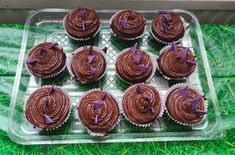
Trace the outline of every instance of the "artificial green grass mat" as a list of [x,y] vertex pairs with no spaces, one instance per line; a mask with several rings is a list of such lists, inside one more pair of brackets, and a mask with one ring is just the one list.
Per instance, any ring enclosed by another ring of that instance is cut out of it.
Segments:
[[28,146],[16,144],[8,139],[4,132],[3,136],[1,131],[0,133],[1,143],[0,154],[28,154],[32,155],[41,154],[49,154],[53,155],[58,154],[76,154],[80,155],[85,154],[91,155],[95,154],[96,155],[100,154],[103,155],[107,154],[122,155],[128,154],[132,155],[141,154],[149,155],[166,154],[172,155],[183,154],[219,154],[219,155],[223,154],[227,155],[234,154],[235,146],[232,140],[235,140],[235,129],[226,131],[227,135],[222,141],[205,141],[195,142],[191,141],[187,142],[160,142],[138,143],[125,143],[103,144],[80,144],[58,145]]
[[[90,144],[54,145],[22,146],[11,141],[7,136],[6,132],[0,130],[0,154],[227,154],[235,154],[235,107],[235,61],[233,61],[235,54],[235,25],[202,25],[203,36],[207,53],[211,68],[213,80],[215,85],[217,96],[219,100],[219,106],[226,130],[226,135],[223,140],[215,141],[201,141],[179,142],[163,142],[141,143],[126,143],[104,144]],[[19,24],[13,25],[0,25],[0,109],[1,115],[6,116],[8,111],[7,107],[9,106],[11,90],[13,85],[15,72],[17,63],[17,58],[20,48],[23,29],[23,25]],[[5,124],[0,120],[0,126]]]

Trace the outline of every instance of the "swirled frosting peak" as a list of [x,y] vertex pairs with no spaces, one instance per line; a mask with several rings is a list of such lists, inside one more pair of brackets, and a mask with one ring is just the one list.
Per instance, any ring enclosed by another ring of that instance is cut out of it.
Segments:
[[193,73],[196,68],[196,60],[191,50],[185,47],[178,45],[174,47],[173,44],[171,47],[163,49],[164,50],[160,55],[157,60],[159,69],[162,73],[162,74],[171,79],[181,79],[185,77],[187,77]]
[[68,34],[73,37],[76,38],[80,39],[81,38],[90,38],[94,36],[97,32],[99,30],[100,24],[100,19],[95,10],[90,8],[79,8],[74,10],[64,17],[64,27]]
[[146,22],[143,16],[137,12],[129,10],[122,10],[124,11],[117,12],[114,16],[111,22],[111,26],[110,24],[112,30],[116,35],[117,37],[122,38],[135,38],[141,36],[145,29]]
[[123,97],[122,102],[123,110],[125,114],[125,115],[132,123],[136,124],[140,124],[142,125],[152,123],[160,116],[162,108],[161,105],[160,95],[158,91],[153,87],[149,85],[145,84],[137,84],[128,88]]
[[116,101],[110,94],[105,91],[99,89],[95,89],[88,92],[82,97],[78,106],[78,112],[80,119],[85,126],[91,131],[96,133],[100,133],[106,135],[116,124],[118,120],[119,116],[119,110],[118,105]]
[[[137,94],[142,94],[142,92],[140,84],[137,84],[136,91]],[[151,102],[152,98],[151,96],[147,95],[146,98],[146,100],[149,104]],[[154,108],[150,105],[150,110],[153,114],[155,112]]]
[[193,125],[198,123],[203,119],[205,114],[207,113],[204,101],[205,100],[203,96],[200,95],[197,91],[190,87],[184,86],[186,87],[180,86],[174,89],[168,94],[166,102],[166,105],[168,112],[172,118],[178,122],[186,124]]
[[64,67],[66,62],[66,56],[64,52],[63,53],[63,48],[59,47],[57,43],[45,42],[44,42],[32,48],[29,53],[27,58],[26,63],[28,69],[34,76],[43,78],[57,73],[61,71]]
[[149,55],[145,52],[137,48],[137,47],[136,43],[132,48],[125,49],[118,57],[116,63],[116,70],[119,76],[125,81],[133,83],[144,82],[149,79],[151,75],[154,68],[153,67],[152,61]]
[[53,93],[50,94],[51,89],[52,87],[47,86],[49,87],[43,87],[34,92],[28,99],[26,104],[25,113],[26,119],[32,124],[36,127],[38,127],[42,129],[46,129],[55,128],[59,126],[64,123],[68,116],[70,111],[70,103],[69,98],[65,92],[60,88],[56,86],[53,86]]
[[152,33],[159,39],[163,41],[168,42],[177,41],[184,36],[185,30],[183,21],[182,21],[180,16],[176,13],[172,12],[161,12],[155,16],[151,27]]
[[76,79],[86,83],[90,83],[96,81],[105,73],[106,67],[106,62],[104,57],[101,53],[98,48],[94,48],[91,46],[86,46],[79,48],[76,52],[72,57],[71,62],[71,71]]

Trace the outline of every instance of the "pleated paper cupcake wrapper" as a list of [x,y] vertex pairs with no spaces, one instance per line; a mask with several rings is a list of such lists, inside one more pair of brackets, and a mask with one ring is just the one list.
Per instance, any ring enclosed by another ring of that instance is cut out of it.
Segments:
[[121,109],[121,112],[123,116],[124,116],[127,121],[136,126],[141,127],[149,127],[156,122],[163,116],[165,108],[164,102],[163,102],[161,97],[162,95],[160,91],[154,86],[150,84],[142,83],[139,83],[135,84],[127,88],[124,93],[122,99],[123,101],[124,94],[134,87],[139,84],[143,84],[153,87],[155,87],[153,88],[159,92],[160,100],[161,107],[160,112],[158,116],[153,122],[145,124],[139,124],[132,121],[128,118],[123,109]]
[[[84,81],[83,81],[78,78],[75,78],[75,76],[73,72],[72,71],[71,65],[72,61],[71,63],[73,56],[74,55],[70,55],[67,62],[67,68],[69,73],[74,79],[79,81],[84,84],[88,83]],[[92,46],[95,51],[98,51],[104,58],[106,65],[106,67],[104,73],[96,80],[93,82],[98,81],[105,75],[107,71],[106,54],[99,48],[95,46]],[[75,50],[73,54],[75,55],[77,53],[83,51],[83,49],[85,46],[83,46]],[[90,48],[90,46],[86,46],[88,48]]]
[[[87,127],[86,126],[82,121],[79,115],[78,110],[78,109],[80,105],[80,103],[83,98],[84,97],[89,93],[95,90],[97,90],[101,91],[101,90],[100,88],[95,88],[93,89],[92,89],[84,93],[83,95],[79,100],[77,108],[77,115],[80,121],[83,126],[88,132],[89,135],[94,136],[98,136],[103,137],[107,135],[109,133],[104,133],[96,132],[91,130]],[[119,106],[118,101],[116,97],[112,94],[106,90],[102,90],[103,92],[104,91],[114,98],[117,103],[119,112],[118,116],[118,120],[116,122],[109,130],[109,132],[117,126],[120,121],[120,113],[121,115],[120,104]]]
[[[48,128],[44,129],[37,127],[38,128],[41,130],[46,131],[52,131],[59,128],[65,123],[67,122],[70,116],[72,107],[71,100],[67,92],[68,91],[66,91],[58,86],[55,85],[54,87],[56,87],[62,90],[63,93],[68,96],[69,100],[70,106],[69,112],[65,120],[60,124],[56,127],[52,128]],[[42,87],[37,89],[36,91],[39,89],[53,86],[51,85],[44,85],[46,86],[42,86]],[[24,112],[24,114],[25,119],[26,117]],[[27,99],[27,101],[26,104],[28,101]],[[31,124],[30,121],[29,123]]]
[[[111,27],[113,21],[116,15],[123,11],[124,11],[126,10],[121,10],[117,12],[113,15],[112,16],[109,21],[109,28],[112,34],[116,37],[123,40],[127,41],[131,41],[136,40],[143,37],[146,31],[147,27],[147,22],[146,24],[144,28],[144,29],[143,33],[139,36],[134,38],[126,38],[119,36],[116,35],[113,31]],[[146,22],[145,18],[144,19]]]
[[71,40],[79,41],[84,42],[82,41],[87,41],[95,37],[99,32],[101,28],[101,20],[100,23],[99,27],[97,31],[93,36],[88,37],[84,38],[86,37],[82,38],[76,38],[70,35],[65,28],[65,20],[68,15],[66,15],[63,19],[63,24],[64,30],[69,38],[73,39]]
[[[26,70],[32,75],[37,78],[45,79],[49,79],[57,76],[63,72],[65,70],[67,62],[67,58],[66,57],[66,61],[62,69],[57,72],[50,75],[49,75],[42,77],[38,77],[32,74],[28,68],[26,61],[25,62]],[[64,50],[63,52],[65,52]]]
[[[168,110],[167,108],[166,101],[168,96],[174,89],[178,88],[182,88],[182,87],[184,88],[185,86],[189,86],[188,87],[193,89],[196,90],[199,95],[204,96],[204,93],[197,88],[191,85],[184,83],[178,83],[180,84],[176,84],[170,87],[167,92],[163,100],[163,101],[165,105],[165,109],[167,110],[165,110],[168,116],[175,122],[182,125],[187,126],[194,126],[199,124],[206,118],[207,114],[204,115],[202,120],[197,123],[193,124],[189,124],[178,121],[172,116],[171,115]],[[204,100],[204,109],[207,113],[208,109],[208,104],[207,100]]]
[[[147,83],[151,81],[154,76],[154,75],[156,71],[156,66],[157,64],[153,58],[152,59],[150,55],[150,58],[152,62],[153,67],[152,72],[150,76],[145,82]],[[134,84],[136,84],[134,82],[130,82],[123,79],[118,73],[116,69],[116,65],[115,63],[115,68],[114,68],[116,73],[118,74],[116,74],[119,78],[120,79],[124,82],[129,85]],[[130,50],[130,48],[125,48],[127,49],[122,50],[118,55],[116,61],[119,57],[119,56],[126,52]],[[148,54],[150,52],[146,51],[144,51]]]
[[[186,23],[183,17],[181,17],[181,19],[183,23],[184,29],[185,29],[184,36],[181,38],[173,42],[177,43],[181,41],[183,37],[187,35],[189,31],[187,28],[189,24],[186,24]],[[157,39],[157,35],[156,37],[152,31],[152,28],[150,28],[150,32],[154,39],[163,44],[169,45],[173,43],[171,42],[167,42],[162,40],[158,38]],[[152,20],[151,24],[153,22]]]
[[[163,77],[167,80],[184,80],[188,78],[189,76],[194,73],[195,72],[193,72],[189,75],[185,77],[179,78],[171,78],[163,74],[163,73],[160,69],[158,63],[158,59],[161,54],[171,48],[171,45],[167,45],[161,49],[157,57],[156,58],[157,64],[156,62],[156,67]],[[196,56],[195,59],[197,62]],[[193,52],[192,54],[195,56]]]

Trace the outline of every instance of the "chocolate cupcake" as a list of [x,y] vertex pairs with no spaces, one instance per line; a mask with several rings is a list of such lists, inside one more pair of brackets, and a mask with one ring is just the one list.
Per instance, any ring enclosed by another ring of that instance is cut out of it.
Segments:
[[109,93],[100,89],[93,89],[84,94],[81,99],[78,106],[78,114],[81,121],[88,130],[89,134],[95,136],[103,136],[107,135],[109,131],[115,127],[119,120],[119,109],[118,104],[114,97]]
[[71,75],[76,79],[82,82],[83,83],[91,83],[96,81],[103,77],[104,73],[105,75],[106,68],[106,64],[105,55],[104,51],[106,51],[106,48],[102,50],[97,47],[93,46],[84,46],[79,48],[78,48],[70,58],[68,62],[68,69]]
[[28,99],[26,104],[25,113],[26,119],[35,127],[36,127],[47,130],[57,128],[63,124],[68,119],[70,112],[71,105],[70,104],[70,100],[66,92],[60,88],[56,86],[52,85],[53,86],[46,86],[39,89],[32,93],[30,97]]
[[128,121],[135,125],[145,127],[149,126],[153,123],[159,118],[161,117],[164,111],[164,107],[161,101],[160,95],[159,93],[153,86],[145,84],[135,84],[137,85],[133,85],[126,90],[123,96],[122,101],[122,106],[124,114],[124,115]]
[[50,78],[57,75],[63,71],[66,66],[66,56],[63,50],[63,48],[56,43],[46,42],[44,42],[32,48],[28,54],[26,61],[26,65],[27,69],[30,73],[36,77],[43,78]]
[[146,21],[143,16],[139,13],[135,11],[129,10],[121,10],[123,11],[119,11],[112,16],[109,23],[111,30],[112,31],[114,35],[120,39],[127,40],[132,40],[140,38],[144,34],[147,24],[146,26]]
[[142,49],[137,48],[137,44],[135,44],[132,48],[128,48],[123,50],[119,55],[118,57],[115,65],[116,71],[119,77],[123,80],[128,83],[135,83],[148,82],[153,77],[155,70],[155,64],[152,60],[150,56],[147,52],[140,50]]
[[187,84],[179,84],[172,86],[168,91],[166,96],[165,103],[168,115],[175,121],[183,125],[192,126],[197,124],[202,121],[205,117],[207,113],[207,102],[204,96],[205,95],[192,86]]
[[67,33],[69,37],[75,40],[80,41],[88,40],[92,38],[99,32],[101,24],[100,18],[94,9],[88,8],[79,8],[72,11],[64,17],[64,28]]
[[188,48],[184,47],[181,45],[175,45],[174,41],[173,44],[165,47],[161,50],[158,59],[157,57],[158,68],[160,72],[161,72],[166,79],[178,80],[183,79],[189,76],[195,71],[197,64],[196,59],[192,51]]
[[151,33],[154,38],[160,42],[164,44],[169,44],[174,41],[177,42],[184,36],[185,32],[185,28],[186,26],[184,22],[182,17],[177,14],[178,13],[164,11],[160,11],[154,18],[151,25]]

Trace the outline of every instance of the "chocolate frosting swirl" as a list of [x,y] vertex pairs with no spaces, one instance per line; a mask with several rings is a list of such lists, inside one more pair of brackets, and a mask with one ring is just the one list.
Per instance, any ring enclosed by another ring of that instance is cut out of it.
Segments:
[[[49,94],[51,87],[47,86],[49,87],[43,87],[34,92],[28,99],[25,110],[25,115],[27,120],[36,127],[43,128],[41,129],[46,129],[55,128],[64,123],[64,122],[67,118],[70,111],[70,101],[68,96],[64,92],[62,89],[56,86],[53,87],[53,91],[49,96]],[[53,121],[50,123],[46,123],[45,120],[45,114]],[[45,101],[48,101],[46,106]]]
[[[111,28],[113,32],[118,36],[116,37],[123,38],[135,38],[143,34],[143,33],[145,29],[146,22],[144,18],[140,13],[133,11],[127,10],[123,10],[125,11],[120,11],[120,12],[116,14],[111,24]],[[127,27],[124,28],[121,23],[122,21],[123,20],[127,20]]]
[[[109,131],[111,129],[115,126],[119,118],[119,111],[118,104],[114,98],[108,93],[105,91],[99,89],[96,89],[92,90],[87,93],[82,97],[78,106],[78,112],[80,119],[85,126],[90,130],[93,132],[104,134],[106,135]],[[102,104],[101,108],[97,111],[95,110],[94,103],[97,102],[98,100]],[[95,122],[96,116],[98,116],[98,120],[97,123]],[[105,94],[105,96],[102,101],[102,97],[104,96]]]
[[[142,51],[142,54],[141,58],[139,63],[137,63],[135,59],[135,55],[131,52],[131,48],[128,48],[118,56],[116,63],[116,70],[119,76],[124,80],[128,82],[135,83],[139,83],[144,82],[149,79],[152,73],[154,68],[153,67],[152,61],[149,55],[144,51]],[[140,68],[140,64],[143,64],[149,68],[146,72],[142,73]],[[137,50],[137,52],[141,52],[140,50]]]
[[[139,84],[141,90],[141,94],[138,94],[136,90],[137,89],[137,85],[134,85],[129,88],[128,89],[125,93],[122,100],[122,104],[123,110],[127,118],[132,122],[138,124],[145,124],[152,123],[157,118],[158,118],[161,111],[160,95],[158,91],[153,87],[149,85],[145,84]],[[146,98],[149,97],[150,97],[150,101],[148,102]],[[151,112],[151,106],[154,110],[154,112]]]
[[184,87],[180,87],[171,91],[167,97],[166,104],[166,105],[168,112],[172,118],[178,122],[192,125],[197,123],[201,121],[204,117],[205,116],[197,116],[195,111],[192,110],[191,106],[190,101],[199,96],[200,96],[200,100],[196,108],[198,110],[205,110],[204,98],[195,90],[191,88],[189,88],[185,97],[182,97],[180,94],[182,90],[183,92]]
[[[74,54],[71,60],[71,70],[74,75],[76,79],[83,81],[81,82],[89,83],[93,82],[97,80],[105,73],[106,67],[106,62],[104,57],[101,53],[96,50],[96,48],[92,48],[92,50],[86,46],[84,47],[80,47],[83,49],[78,49],[78,52]],[[90,63],[88,63],[88,56],[94,56],[94,58],[92,62]],[[95,73],[92,73],[91,69],[92,67],[96,69]]]
[[[74,10],[67,15],[65,16],[64,23],[64,27],[68,34],[73,37],[76,38],[90,38],[94,36],[97,32],[99,30],[100,24],[101,23],[100,18],[94,9],[88,8],[79,8],[75,10]],[[84,11],[84,16],[85,30],[83,30],[83,18],[81,15],[81,11]]]
[[[154,17],[154,19],[152,23],[151,29],[153,34],[159,39],[163,41],[168,42],[177,41],[184,36],[185,30],[184,25],[182,21],[180,16],[177,13],[169,12],[167,15],[169,19],[166,22],[166,20],[162,14],[163,13],[160,13]],[[164,31],[163,24],[166,24],[167,26],[168,27],[166,32]]]
[[[161,53],[158,59],[157,58],[158,64],[158,66],[163,75],[164,75],[169,78],[174,79],[181,79],[185,77],[187,77],[192,73],[193,73],[196,67],[196,62],[195,58],[191,50],[189,48],[185,58],[181,58],[179,55],[179,52],[187,47],[179,46],[180,45],[176,46],[176,51],[178,52],[173,51],[169,48]],[[195,64],[190,64],[188,61],[194,62]]]
[[[44,42],[32,48],[29,53],[27,58],[26,63],[28,69],[34,76],[42,78],[48,76],[55,74],[62,70],[64,68],[66,61],[66,56],[62,48],[60,48],[57,44],[49,42]],[[35,61],[35,63],[34,64],[28,63],[31,61]]]

